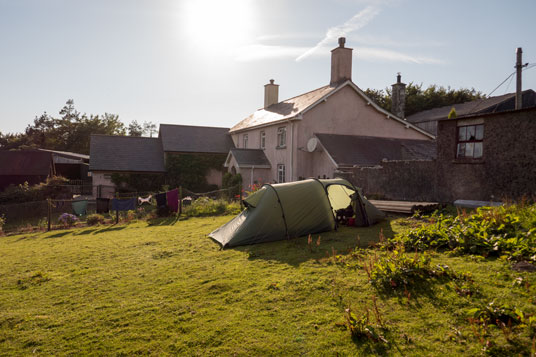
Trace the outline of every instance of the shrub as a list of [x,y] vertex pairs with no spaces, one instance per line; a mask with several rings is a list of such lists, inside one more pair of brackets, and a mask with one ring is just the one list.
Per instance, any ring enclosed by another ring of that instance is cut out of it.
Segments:
[[73,225],[79,221],[79,220],[75,215],[67,213],[63,213],[59,218],[58,221],[66,227],[72,227]]
[[238,202],[229,203],[224,200],[214,200],[207,197],[201,197],[193,201],[191,205],[185,209],[184,214],[190,217],[213,216],[213,215],[234,214],[240,213],[240,206]]
[[48,198],[65,198],[70,196],[70,190],[66,185],[68,184],[68,180],[62,177],[57,176],[48,178],[46,182],[31,186],[26,182],[23,184],[15,185],[11,185],[2,192],[0,194],[0,203],[18,203],[44,200]]
[[4,232],[3,231],[3,226],[5,225],[6,219],[5,221],[5,217],[4,215],[0,215],[0,233]]
[[384,251],[371,257],[363,262],[363,268],[367,274],[370,283],[379,290],[393,290],[404,289],[405,292],[408,287],[413,287],[418,286],[425,287],[422,283],[435,279],[442,279],[455,280],[453,279],[467,280],[466,276],[454,273],[447,265],[440,265],[432,266],[430,258],[426,253],[419,253],[409,254],[405,252],[404,248],[401,244],[391,251]]
[[93,225],[100,224],[104,223],[105,219],[103,215],[99,214],[91,214],[87,216],[87,224],[89,225]]
[[440,249],[451,250],[456,254],[473,254],[485,256],[502,256],[511,260],[529,260],[536,261],[536,205],[512,205],[496,207],[479,207],[474,214],[459,213],[456,217],[436,213],[424,218],[427,222],[420,227],[409,232],[397,235],[390,241],[391,245],[402,243],[406,249],[411,250]]

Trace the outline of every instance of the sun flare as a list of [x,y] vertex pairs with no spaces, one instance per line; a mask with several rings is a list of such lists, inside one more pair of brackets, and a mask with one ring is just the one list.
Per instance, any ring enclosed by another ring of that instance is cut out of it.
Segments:
[[187,36],[189,42],[206,46],[210,45],[211,48],[224,49],[229,49],[245,44],[252,36],[252,32],[254,23],[252,8],[254,3],[250,0],[185,0],[181,1],[180,12],[181,23],[180,24],[181,31]]

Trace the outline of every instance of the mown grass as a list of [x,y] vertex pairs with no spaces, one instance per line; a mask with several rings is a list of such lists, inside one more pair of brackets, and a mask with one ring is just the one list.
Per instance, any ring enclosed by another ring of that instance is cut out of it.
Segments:
[[[349,253],[358,245],[364,247],[377,240],[381,230],[387,238],[410,228],[405,220],[389,220],[370,228],[342,228],[337,232],[323,233],[317,246],[318,235],[314,235],[310,245],[306,237],[286,241],[222,250],[205,235],[229,220],[230,216],[182,219],[159,220],[106,227],[101,226],[0,238],[1,261],[0,270],[0,354],[13,355],[123,355],[142,354],[165,355],[363,355],[373,354],[404,355],[482,355],[484,347],[467,321],[466,310],[489,301],[507,302],[533,314],[536,278],[533,273],[515,273],[500,259],[479,259],[468,256],[451,257],[441,253],[432,253],[432,263],[446,264],[455,271],[471,273],[478,293],[471,296],[459,296],[450,282],[435,282],[412,291],[411,295],[378,292],[370,283],[358,260],[353,261]],[[352,338],[345,324],[344,311],[349,307],[358,312],[370,304],[373,295],[378,295],[378,307],[387,328],[384,335],[388,344]],[[510,343],[499,329],[489,331],[495,341],[491,353],[529,354],[531,341],[528,336],[515,332]],[[526,283],[512,285],[519,276]],[[373,249],[364,254],[375,254]]]

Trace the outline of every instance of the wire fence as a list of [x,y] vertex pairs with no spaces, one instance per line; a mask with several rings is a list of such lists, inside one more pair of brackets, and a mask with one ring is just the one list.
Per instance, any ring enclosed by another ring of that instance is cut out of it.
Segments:
[[[67,213],[75,215],[80,222],[85,223],[89,215],[97,213],[103,214],[107,221],[114,223],[118,222],[120,215],[119,210],[114,210],[112,206],[112,199],[118,199],[122,200],[136,198],[135,210],[130,210],[132,216],[144,216],[152,212],[157,212],[156,195],[168,192],[144,191],[116,192],[115,187],[99,185],[79,185],[79,189],[70,189],[67,197],[48,197],[44,199],[26,202],[0,204],[0,217],[3,217],[4,225],[0,227],[4,232],[8,233],[27,229],[32,230],[36,229],[47,230],[64,225],[60,220],[61,215]],[[212,200],[222,200],[226,202],[241,201],[241,185],[207,192],[196,192],[181,187],[177,188],[179,209],[178,214],[182,213],[183,208],[187,209],[199,198],[208,198]],[[108,207],[104,213],[97,210],[97,199],[110,199]],[[74,207],[81,202],[85,202],[82,214]],[[126,209],[121,213],[121,217],[127,215]]]

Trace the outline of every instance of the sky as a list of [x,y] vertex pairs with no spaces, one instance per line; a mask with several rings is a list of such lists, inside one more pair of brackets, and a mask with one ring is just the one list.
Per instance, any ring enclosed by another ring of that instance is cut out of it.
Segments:
[[[264,105],[264,86],[273,78],[279,86],[279,99],[283,100],[328,84],[330,75],[330,50],[337,47],[337,37],[346,36],[346,47],[353,48],[353,81],[361,88],[385,89],[395,82],[397,72],[401,72],[403,82],[459,88],[474,88],[487,95],[514,71],[515,48],[523,47],[523,63],[536,63],[535,21],[536,1],[532,0],[375,0],[90,0],[0,0],[0,133],[21,132],[44,112],[56,117],[67,100],[73,98],[77,111],[89,114],[115,113],[126,125],[132,121],[174,124],[230,127]],[[523,89],[536,88],[536,68],[523,71]],[[504,83],[493,96],[515,91],[515,80]]]

